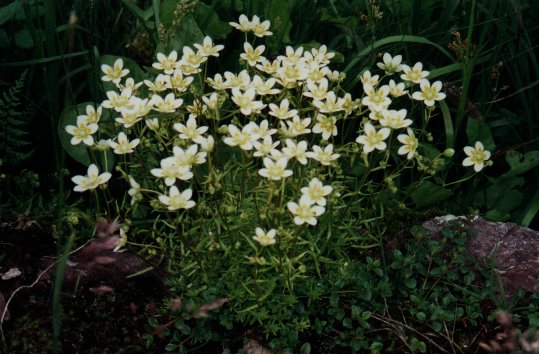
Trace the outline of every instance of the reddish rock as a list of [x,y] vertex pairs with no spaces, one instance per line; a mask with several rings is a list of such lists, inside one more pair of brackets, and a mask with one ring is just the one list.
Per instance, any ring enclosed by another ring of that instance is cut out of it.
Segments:
[[537,285],[539,277],[539,232],[519,226],[513,223],[491,222],[479,217],[468,219],[464,217],[454,217],[449,215],[432,219],[424,223],[423,227],[435,238],[441,237],[441,229],[446,228],[464,228],[470,230],[466,244],[466,252],[479,260],[490,259],[494,261],[499,275],[504,285],[504,291],[511,297],[520,287],[528,292],[539,292]]

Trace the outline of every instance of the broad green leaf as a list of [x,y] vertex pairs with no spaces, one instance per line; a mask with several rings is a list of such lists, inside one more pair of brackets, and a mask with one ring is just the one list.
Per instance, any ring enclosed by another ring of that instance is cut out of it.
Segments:
[[510,167],[510,171],[509,171],[502,176],[507,177],[519,175],[532,169],[539,166],[539,151],[532,151],[528,152],[523,155],[516,151],[513,150],[506,153],[506,160]]
[[159,9],[160,15],[160,21],[164,28],[168,29],[172,28],[174,22],[178,17],[174,11],[177,6],[183,1],[180,0],[163,0]]
[[213,8],[199,1],[195,10],[195,19],[200,28],[204,34],[208,35],[213,39],[224,39],[232,29],[232,28],[227,22],[221,21],[218,15]]
[[311,352],[311,347],[310,343],[306,342],[307,343],[304,343],[300,349],[300,354],[310,354]]
[[495,144],[489,127],[486,122],[482,120],[469,117],[467,123],[466,131],[469,143],[470,146],[475,146],[476,141],[480,141],[483,145],[485,149],[492,152],[495,148]]
[[271,3],[268,13],[268,18],[271,22],[270,30],[273,32],[273,36],[268,37],[267,42],[271,47],[272,50],[276,50],[282,44],[287,44],[291,42],[290,33],[292,26],[292,22],[290,17],[291,7],[291,1],[287,0],[273,0]]
[[444,122],[445,131],[446,137],[446,148],[454,148],[454,140],[455,136],[454,131],[452,119],[449,109],[446,102],[441,100],[440,105]]
[[416,183],[409,187],[413,189],[410,196],[418,208],[438,203],[450,197],[453,193],[451,190],[435,184],[429,181],[419,182],[419,184],[416,188],[417,183]]
[[32,48],[34,44],[30,32],[27,28],[23,28],[23,29],[17,32],[14,37],[15,43],[18,47],[25,49]]
[[6,31],[4,29],[0,29],[0,48],[4,48],[9,47],[10,43],[10,41]]
[[170,45],[171,49],[175,50],[181,53],[184,46],[191,46],[195,43],[200,43],[204,40],[204,36],[191,14],[183,18],[180,25],[174,29],[174,35],[171,39]]
[[13,1],[7,5],[0,8],[0,25],[2,25],[9,20],[14,18],[18,10],[22,10],[21,2],[18,0],[14,0],[16,1]]

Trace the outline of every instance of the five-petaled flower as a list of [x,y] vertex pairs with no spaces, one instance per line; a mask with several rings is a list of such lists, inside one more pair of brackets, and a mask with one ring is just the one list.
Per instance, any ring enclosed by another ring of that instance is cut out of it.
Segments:
[[313,205],[312,201],[308,195],[302,195],[298,203],[292,202],[292,201],[287,203],[287,207],[294,216],[293,222],[297,225],[301,225],[305,223],[313,226],[317,224],[317,216],[323,215],[325,208],[319,205]]
[[72,177],[72,181],[76,184],[73,191],[79,192],[83,192],[87,190],[95,189],[100,185],[105,184],[111,177],[111,173],[105,172],[99,175],[99,170],[95,164],[91,164],[88,168],[86,176],[79,175]]
[[426,79],[421,79],[420,84],[421,92],[414,92],[411,97],[416,100],[422,100],[426,106],[430,107],[434,106],[435,101],[440,101],[446,98],[446,94],[441,92],[442,86],[441,81],[437,81],[432,84]]
[[120,57],[114,62],[113,67],[105,64],[101,65],[101,70],[106,74],[102,77],[102,81],[111,81],[115,84],[119,84],[122,77],[126,76],[129,72],[129,70],[123,68],[123,61]]
[[364,127],[364,135],[360,135],[355,141],[363,145],[363,152],[367,153],[371,152],[376,149],[381,150],[385,150],[387,146],[384,140],[388,137],[391,131],[389,128],[382,128],[377,131],[375,127],[371,123],[366,123]]
[[88,123],[86,116],[77,116],[77,125],[66,125],[65,129],[69,134],[73,136],[70,142],[73,145],[77,145],[81,142],[89,146],[94,145],[94,140],[92,134],[98,131],[98,125],[95,123]]
[[189,188],[180,193],[176,186],[170,187],[168,196],[166,195],[159,195],[158,198],[161,203],[167,206],[168,210],[172,211],[180,209],[189,209],[193,207],[196,203],[192,200],[191,201],[192,195],[192,190],[193,189]]
[[262,228],[258,227],[254,230],[256,235],[252,238],[260,244],[260,245],[264,247],[272,245],[276,243],[276,231],[275,229],[271,229],[267,232],[262,229]]
[[400,155],[407,155],[407,159],[412,159],[415,155],[418,145],[418,140],[415,136],[413,129],[407,128],[407,134],[401,134],[397,136],[398,141],[403,144],[399,149],[397,153]]
[[124,132],[120,132],[118,136],[117,142],[111,141],[109,143],[110,147],[113,148],[113,152],[116,154],[128,154],[133,152],[135,147],[140,143],[140,139],[134,139],[130,141],[128,139],[125,133]]
[[491,155],[489,151],[485,150],[483,144],[479,141],[475,142],[475,147],[468,146],[464,147],[464,151],[467,156],[463,161],[463,166],[474,166],[475,172],[480,172],[484,167],[486,162],[490,159]]
[[320,180],[315,177],[309,183],[308,187],[301,188],[302,194],[308,197],[310,201],[314,204],[315,203],[320,206],[326,206],[326,201],[325,197],[331,193],[333,189],[331,186],[324,186]]

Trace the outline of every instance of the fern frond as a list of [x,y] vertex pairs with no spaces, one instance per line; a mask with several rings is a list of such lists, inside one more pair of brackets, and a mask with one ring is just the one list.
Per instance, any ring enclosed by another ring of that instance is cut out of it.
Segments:
[[25,70],[14,84],[0,93],[0,154],[4,164],[17,165],[32,156],[33,151],[27,148],[33,143],[29,140],[30,132],[30,121],[28,118],[32,111],[24,105],[23,90],[28,70]]

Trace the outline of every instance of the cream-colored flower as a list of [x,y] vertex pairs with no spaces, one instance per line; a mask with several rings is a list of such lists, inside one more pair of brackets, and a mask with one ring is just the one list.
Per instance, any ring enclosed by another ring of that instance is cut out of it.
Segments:
[[402,109],[400,110],[382,110],[382,116],[383,116],[380,120],[380,124],[383,126],[388,127],[392,129],[399,129],[409,127],[412,123],[412,119],[405,119],[407,114],[407,109]]
[[312,129],[308,129],[311,123],[311,118],[307,118],[303,119],[296,115],[291,119],[286,120],[287,129],[282,129],[284,123],[281,121],[281,131],[286,132],[285,137],[295,137],[301,135],[310,133]]
[[277,149],[275,149],[280,143],[280,141],[275,141],[274,143],[271,136],[265,136],[262,141],[263,142],[257,141],[255,141],[252,143],[255,150],[256,150],[253,154],[253,156],[258,157],[263,157],[270,156],[276,154]]
[[203,39],[202,45],[197,43],[193,45],[195,46],[193,47],[197,48],[201,55],[205,57],[213,56],[218,57],[219,55],[219,51],[220,51],[225,47],[222,45],[214,45],[212,40],[211,37],[207,36]]
[[134,205],[141,197],[141,187],[139,183],[131,176],[129,176],[129,180],[130,188],[128,191],[128,195],[132,196],[131,197],[131,205]]
[[175,183],[176,179],[185,180],[192,179],[193,175],[189,167],[183,166],[178,166],[176,162],[176,156],[171,156],[173,157],[168,157],[160,161],[160,168],[154,168],[149,172],[156,177],[160,178],[164,178],[165,183],[167,186],[171,186]]
[[276,234],[276,230],[275,229],[271,229],[267,232],[262,229],[263,228],[257,227],[255,231],[256,236],[252,238],[260,244],[260,245],[264,247],[272,245],[276,243],[276,239],[275,238]]
[[175,98],[174,93],[170,93],[165,96],[164,100],[161,96],[154,94],[151,99],[151,102],[154,108],[153,109],[160,112],[165,113],[172,113],[183,104],[183,99],[179,98]]
[[269,78],[268,80],[264,81],[260,76],[256,75],[253,78],[251,85],[255,88],[257,94],[260,96],[273,95],[278,94],[282,91],[279,89],[274,87],[277,82],[278,81],[274,78]]
[[295,50],[292,46],[287,46],[285,52],[285,56],[281,55],[277,58],[287,65],[291,65],[299,63],[302,57],[302,56],[304,49],[303,47],[299,47]]
[[318,114],[316,120],[317,118],[317,123],[313,126],[312,132],[318,134],[322,134],[322,139],[327,141],[330,137],[338,135],[338,131],[336,123],[337,119],[332,116],[329,117],[322,114]]
[[133,152],[135,147],[140,143],[140,139],[134,139],[130,141],[128,139],[125,133],[124,132],[120,132],[117,139],[118,142],[111,141],[109,144],[115,154],[128,154]]
[[321,163],[323,165],[330,166],[333,161],[337,160],[340,156],[340,154],[333,153],[333,144],[329,144],[324,148],[317,145],[314,145],[311,152],[307,152],[307,157],[314,159]]
[[225,79],[226,79],[224,83],[226,88],[235,89],[233,88],[244,90],[244,91],[250,88],[251,79],[248,72],[246,70],[242,70],[239,74],[237,74],[227,71],[224,74]]
[[208,130],[208,126],[204,126],[198,127],[195,117],[190,117],[187,121],[185,125],[181,123],[174,123],[173,128],[180,133],[179,137],[180,139],[191,140],[196,143],[204,133]]
[[389,92],[392,97],[396,98],[404,95],[408,92],[405,88],[405,84],[401,82],[397,84],[396,84],[394,80],[391,79],[389,82]]
[[172,211],[180,209],[189,209],[195,206],[195,202],[191,200],[192,196],[192,188],[185,189],[181,194],[176,186],[172,186],[169,190],[169,195],[159,195],[159,200],[162,204],[166,205],[168,210]]
[[464,151],[467,156],[463,161],[463,166],[471,166],[473,165],[475,172],[480,172],[484,167],[486,162],[490,159],[491,155],[489,151],[485,150],[483,144],[479,141],[475,142],[475,147],[468,146],[464,147]]
[[294,158],[303,165],[306,165],[308,161],[307,158],[307,150],[308,146],[307,141],[301,141],[296,144],[293,140],[287,138],[285,142],[287,147],[282,148],[282,152],[285,157],[290,160]]
[[78,116],[76,126],[72,125],[67,125],[65,128],[66,132],[73,136],[70,142],[73,145],[78,145],[81,141],[86,145],[90,146],[94,145],[94,140],[92,134],[98,131],[98,125],[95,123],[88,124],[86,116]]
[[372,85],[368,84],[364,84],[363,88],[366,95],[361,102],[363,105],[368,106],[371,110],[375,110],[380,111],[387,108],[391,102],[391,99],[388,97],[389,93],[389,85],[384,85],[377,89],[375,89]]
[[318,84],[318,86],[316,83],[312,82],[308,82],[306,88],[307,86],[307,90],[303,92],[303,96],[309,97],[313,99],[313,101],[321,101],[325,100],[328,96],[329,93],[328,88],[328,81],[326,78],[322,78]]
[[403,64],[402,67],[403,74],[400,75],[401,79],[418,84],[421,80],[425,78],[429,75],[429,71],[423,71],[423,65],[421,62],[417,62],[411,69],[408,65]]
[[208,135],[207,137],[202,137],[198,139],[197,144],[199,144],[201,151],[208,153],[209,152],[213,151],[214,145],[215,145],[215,141],[212,135]]
[[334,92],[330,91],[324,101],[319,101],[317,100],[313,101],[313,105],[322,113],[333,113],[344,110],[343,109],[341,103],[337,98]]
[[253,150],[253,142],[259,139],[259,136],[252,131],[253,126],[248,124],[241,129],[243,130],[239,130],[239,128],[232,124],[228,124],[228,133],[230,136],[223,139],[224,143],[230,146],[238,146],[244,150]]
[[99,170],[95,164],[91,164],[88,168],[86,177],[79,175],[72,177],[72,181],[77,185],[74,187],[74,191],[79,192],[84,192],[84,191],[97,188],[99,185],[104,184],[111,178],[111,173],[106,172],[99,175]]
[[114,91],[107,91],[106,94],[108,99],[103,101],[100,105],[106,108],[113,109],[119,113],[123,107],[129,104],[129,101],[132,95],[131,89],[126,89],[122,90],[120,94]]
[[113,83],[118,85],[120,82],[122,77],[126,76],[129,72],[129,70],[123,68],[123,61],[120,57],[114,62],[113,67],[105,64],[101,65],[101,70],[106,74],[101,78],[103,82],[104,81],[112,81]]
[[384,141],[390,134],[391,130],[388,128],[381,128],[378,132],[372,124],[366,123],[364,127],[364,134],[360,136],[355,141],[363,145],[363,152],[367,153],[371,152],[376,149],[381,150],[386,150],[387,145]]
[[363,85],[369,84],[370,85],[374,87],[378,84],[379,80],[379,75],[374,75],[373,77],[371,73],[369,70],[365,70],[362,74],[360,78],[361,81]]
[[401,55],[397,55],[393,57],[388,53],[384,53],[383,58],[383,63],[377,63],[377,65],[380,69],[384,70],[386,75],[391,75],[397,72],[402,71],[402,67],[401,63],[402,61],[402,57]]
[[425,79],[421,79],[420,84],[421,92],[414,92],[411,97],[416,100],[422,100],[426,106],[431,107],[435,105],[435,101],[440,101],[446,98],[446,94],[441,92],[442,86],[441,81],[436,81],[431,85],[429,81]]
[[293,172],[290,170],[286,169],[288,160],[284,155],[275,161],[268,157],[263,158],[263,162],[265,167],[259,170],[258,173],[262,176],[267,178],[271,180],[280,180],[287,177],[291,176]]
[[253,29],[253,25],[252,24],[249,20],[246,15],[242,14],[241,14],[239,18],[239,23],[231,22],[229,22],[230,25],[235,28],[243,32],[248,32],[252,30]]
[[159,122],[158,118],[148,118],[150,119],[146,119],[145,122],[149,129],[154,130],[152,131],[157,131],[159,128]]
[[184,45],[183,50],[183,54],[180,62],[180,66],[185,73],[185,69],[183,67],[183,65],[189,66],[193,68],[198,68],[203,62],[207,61],[207,57],[202,55],[203,54],[199,51],[195,52],[189,47]]
[[307,195],[304,195],[300,198],[299,203],[291,202],[287,202],[287,207],[294,216],[294,223],[297,225],[301,225],[306,223],[313,226],[317,224],[317,217],[321,215],[325,212],[325,208],[321,206],[317,205],[313,205],[313,203]]
[[[271,25],[270,21],[268,20],[261,22],[257,19],[256,22],[254,17],[252,23],[252,28],[251,28],[255,36],[259,37],[270,36],[273,34],[269,29]],[[256,17],[258,16],[253,16]]]
[[98,106],[97,110],[95,109],[93,105],[87,105],[86,108],[86,114],[77,116],[77,118],[82,117],[87,120],[86,121],[88,125],[89,124],[98,123],[102,114],[102,106]]
[[260,45],[254,49],[249,42],[244,42],[244,53],[240,53],[240,58],[246,61],[251,66],[255,66],[258,62],[262,62],[263,57],[262,55],[265,49],[265,45]]
[[239,107],[242,114],[247,115],[258,112],[266,106],[260,101],[255,101],[256,92],[254,88],[250,88],[244,92],[236,88],[232,88],[232,95],[231,100]]
[[263,139],[268,136],[270,136],[276,133],[278,131],[275,129],[270,129],[269,123],[267,119],[265,119],[258,124],[254,122],[250,122],[249,124],[251,127],[251,132],[259,137],[259,139]]
[[321,206],[326,206],[326,201],[325,197],[331,193],[333,189],[331,186],[324,186],[320,180],[315,177],[309,183],[308,187],[302,187],[301,190],[302,194],[307,196],[311,202],[311,204],[317,204]]
[[171,84],[171,78],[169,75],[163,74],[159,74],[155,79],[154,81],[146,80],[143,81],[146,86],[153,92],[161,92],[166,90],[172,87]]
[[176,146],[173,147],[173,153],[175,160],[175,164],[180,167],[185,167],[190,168],[194,165],[202,164],[206,162],[207,153],[202,151],[203,152],[198,152],[198,144],[194,144],[185,149],[180,148],[182,147]]
[[298,116],[298,110],[294,109],[290,109],[289,101],[286,98],[281,101],[279,106],[275,105],[277,104],[270,103],[269,106],[270,111],[269,114],[279,119],[289,119]]
[[174,89],[181,93],[187,91],[188,87],[193,82],[194,78],[190,76],[188,76],[184,77],[184,72],[180,69],[175,69],[170,79],[170,86]]
[[417,139],[412,129],[407,128],[407,134],[401,134],[396,137],[403,145],[399,148],[398,153],[400,155],[407,155],[407,159],[412,159],[415,155],[419,144]]
[[178,60],[178,53],[174,50],[169,53],[168,56],[160,52],[156,53],[157,61],[152,64],[152,67],[159,70],[163,70],[165,74],[172,74],[175,69],[179,66]]

